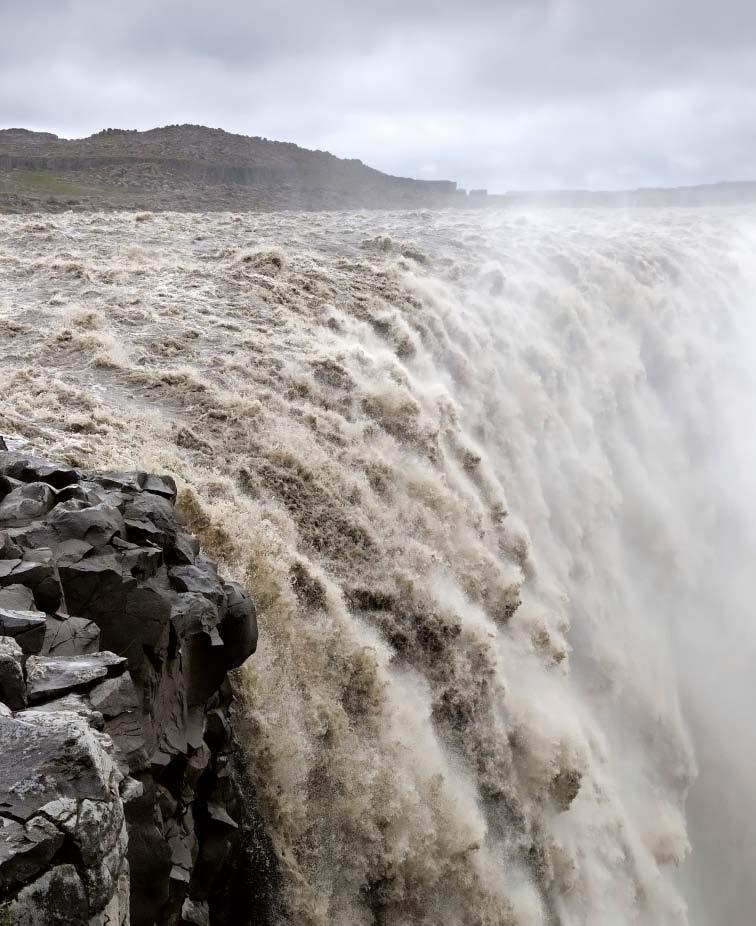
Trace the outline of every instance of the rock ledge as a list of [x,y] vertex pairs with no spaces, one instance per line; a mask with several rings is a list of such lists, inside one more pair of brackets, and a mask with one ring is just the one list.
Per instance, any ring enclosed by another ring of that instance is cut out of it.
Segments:
[[0,438],[0,922],[29,926],[210,924],[209,900],[216,892],[237,824],[229,812],[239,806],[233,783],[229,672],[256,650],[257,628],[253,603],[242,586],[224,580],[182,526],[175,508],[176,488],[172,478],[139,472],[91,474],[11,449]]

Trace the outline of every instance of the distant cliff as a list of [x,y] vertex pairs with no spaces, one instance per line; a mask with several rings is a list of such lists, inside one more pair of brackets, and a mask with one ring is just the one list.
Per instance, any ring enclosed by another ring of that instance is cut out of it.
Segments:
[[112,210],[163,211],[215,211],[336,210],[464,207],[477,209],[494,207],[523,208],[737,205],[756,201],[756,182],[739,182],[667,189],[640,189],[624,191],[523,191],[492,195],[480,188],[467,193],[450,180],[420,180],[384,174],[356,159],[343,159],[323,151],[305,149],[291,143],[234,134],[218,129],[192,125],[173,125],[146,131],[107,129],[84,139],[63,139],[53,134],[18,128],[0,130],[0,213]]
[[201,126],[177,125],[144,131],[108,129],[84,139],[69,140],[24,129],[0,130],[0,212],[57,211],[64,209],[124,209],[215,210],[322,209],[439,206],[452,204],[465,197],[454,181],[429,181],[390,176],[367,166],[358,160],[338,158],[328,152],[308,150],[293,144],[239,135]]

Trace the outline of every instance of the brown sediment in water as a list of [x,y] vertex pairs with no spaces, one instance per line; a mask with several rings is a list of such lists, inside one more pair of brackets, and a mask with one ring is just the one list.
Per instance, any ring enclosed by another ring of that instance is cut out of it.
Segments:
[[[571,683],[567,596],[542,561],[566,535],[577,537],[576,510],[557,510],[530,470],[534,455],[549,461],[571,372],[534,344],[516,356],[496,317],[478,321],[465,301],[489,296],[493,251],[459,243],[476,228],[467,215],[434,220],[444,232],[423,242],[424,217],[384,215],[385,236],[371,215],[190,216],[166,214],[141,222],[128,215],[7,218],[0,225],[0,340],[4,357],[0,430],[11,431],[73,463],[170,471],[180,483],[179,506],[211,556],[255,594],[261,630],[260,654],[237,677],[250,772],[281,868],[285,922],[322,925],[532,926],[589,910],[599,867],[617,891],[611,908],[654,924],[683,924],[682,905],[657,866],[685,842],[676,805],[690,775],[688,747],[672,713],[666,720],[685,784],[665,794],[670,830],[649,848],[617,795],[599,735],[581,724]],[[509,328],[522,337],[531,321],[517,298],[539,305],[579,355],[581,292],[565,277],[543,285],[534,243],[511,256],[522,272],[496,286]],[[557,539],[538,561],[526,531],[509,512],[509,483],[530,494],[532,517]],[[501,371],[509,364],[526,383],[514,402]],[[570,488],[581,487],[570,455]]]

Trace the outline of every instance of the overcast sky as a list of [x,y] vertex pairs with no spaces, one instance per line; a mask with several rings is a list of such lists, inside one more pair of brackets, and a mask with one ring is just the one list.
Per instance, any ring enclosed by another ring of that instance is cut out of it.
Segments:
[[0,0],[0,127],[25,126],[75,138],[106,127],[146,128],[171,123],[200,123],[325,149],[397,174],[458,180],[463,186],[485,186],[494,191],[560,187],[615,188],[707,182],[722,179],[756,179],[756,0],[379,0],[4,0]]

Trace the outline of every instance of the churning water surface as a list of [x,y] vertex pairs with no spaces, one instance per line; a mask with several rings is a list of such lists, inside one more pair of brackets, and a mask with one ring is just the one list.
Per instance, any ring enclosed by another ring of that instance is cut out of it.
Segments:
[[22,436],[47,453],[92,466],[155,468],[177,476],[188,522],[229,573],[246,581],[258,604],[262,646],[237,678],[243,715],[240,727],[265,821],[283,873],[281,921],[306,926],[554,926],[750,924],[756,902],[753,770],[756,760],[753,708],[756,473],[756,213],[736,210],[561,211],[542,213],[449,212],[238,215],[70,215],[0,217],[0,430]]

